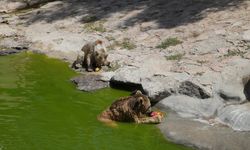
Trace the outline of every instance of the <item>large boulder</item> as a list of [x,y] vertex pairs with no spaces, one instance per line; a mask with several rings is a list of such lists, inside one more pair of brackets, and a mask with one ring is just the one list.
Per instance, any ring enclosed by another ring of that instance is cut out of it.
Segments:
[[219,125],[220,124],[214,126],[185,118],[180,118],[177,114],[170,112],[164,122],[158,125],[161,131],[166,138],[166,139],[176,143],[181,144],[192,147],[195,149],[210,150],[244,150],[249,149],[250,145],[250,132],[236,132],[228,127]]
[[84,91],[88,91],[87,92],[98,90],[106,87],[109,87],[109,82],[105,81],[102,80],[102,76],[93,74],[88,74],[90,75],[82,75],[72,78],[71,80],[75,85],[76,83],[77,89]]
[[157,107],[161,108],[161,110],[165,111],[172,110],[174,111],[181,116],[187,118],[201,119],[210,118],[214,118],[216,114],[217,109],[223,105],[224,104],[220,101],[212,98],[208,99],[200,99],[183,95],[175,95],[168,97],[160,101],[156,106]]
[[186,73],[175,73],[169,72],[168,74],[162,75],[155,75],[149,78],[146,78],[141,81],[142,88],[149,97],[153,103],[156,103],[165,98],[169,96],[178,91],[177,89],[180,83],[188,79],[189,79],[190,76]]
[[245,103],[247,104],[237,105],[230,105],[226,107],[222,108],[224,109],[219,109],[218,114],[218,118],[224,123],[231,127],[232,127],[232,129],[240,131],[250,131],[250,103]]
[[221,72],[221,80],[218,80],[214,87],[214,93],[220,97],[227,103],[242,103],[247,101],[246,96],[244,92],[245,85],[246,85],[250,78],[250,61],[245,59],[234,59],[234,60],[230,62],[226,68]]

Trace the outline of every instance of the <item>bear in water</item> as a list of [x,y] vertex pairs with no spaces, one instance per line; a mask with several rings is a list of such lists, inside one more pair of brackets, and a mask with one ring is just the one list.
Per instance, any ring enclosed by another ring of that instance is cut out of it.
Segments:
[[163,116],[164,115],[159,113],[158,115],[151,116],[152,111],[151,110],[151,104],[149,99],[145,94],[144,96],[140,90],[139,92],[139,90],[132,93],[131,96],[126,97],[122,97],[117,100],[111,104],[111,106],[105,110],[98,116],[98,120],[99,120],[106,123],[114,121],[125,122],[145,123],[158,123],[162,122]]

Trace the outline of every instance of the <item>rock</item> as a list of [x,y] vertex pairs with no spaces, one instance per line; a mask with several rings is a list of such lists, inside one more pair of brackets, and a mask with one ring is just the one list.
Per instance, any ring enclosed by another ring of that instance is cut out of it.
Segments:
[[248,77],[243,78],[244,88],[244,93],[247,100],[250,101],[250,76],[246,76]]
[[117,87],[118,84],[118,86],[122,86],[126,85],[126,87],[132,86],[133,88],[131,89],[135,89],[137,88],[143,90],[142,87],[142,81],[146,81],[144,83],[144,85],[148,84],[146,82],[150,80],[148,80],[154,76],[158,76],[156,75],[163,76],[168,76],[171,65],[164,57],[158,54],[151,54],[153,55],[148,55],[145,57],[139,57],[134,58],[139,60],[129,66],[125,66],[120,68],[116,70],[116,74],[112,77],[111,82],[112,85]]
[[50,0],[27,0],[28,4],[31,6],[42,3],[48,2]]
[[9,26],[9,25],[4,24],[0,24],[0,37],[7,37],[14,36],[15,35],[17,31]]
[[165,98],[169,96],[173,93],[176,93],[176,88],[177,88],[179,84],[177,84],[183,81],[183,80],[187,80],[189,77],[189,75],[185,73],[172,73],[170,71],[168,75],[155,75],[149,78],[143,79],[141,83],[144,91],[149,97],[153,103],[156,103]]
[[208,92],[207,92],[201,87],[195,84],[190,81],[184,81],[186,82],[182,82],[179,87],[178,89],[178,93],[181,94],[193,97],[202,98],[200,99],[205,99],[211,97],[211,94],[210,96]]
[[0,56],[4,56],[17,53],[21,52],[21,50],[13,49],[10,49],[6,50],[0,50]]
[[6,47],[7,48],[4,47],[0,49],[0,56],[4,56],[12,54],[19,53],[28,49],[27,47],[14,47],[10,48]]
[[229,128],[224,126],[218,125],[213,126],[199,122],[190,120],[191,119],[182,118],[175,114],[176,113],[169,112],[164,122],[158,125],[161,131],[166,138],[166,139],[176,143],[185,145],[191,147],[195,149],[210,150],[244,150],[249,149],[250,145],[249,141],[250,139],[250,132],[236,132]]
[[115,74],[115,72],[102,72],[101,75],[101,80],[107,82],[109,82],[111,79]]
[[[115,76],[112,77],[111,82],[118,82],[126,84],[140,84],[141,80],[139,80],[143,77],[146,77],[147,76],[146,72],[142,72],[139,68],[132,66],[125,66],[125,67],[118,69],[115,75]],[[150,74],[149,77],[151,76]]]
[[192,97],[190,97],[182,95],[174,95],[161,100],[158,104],[157,102],[156,107],[161,108],[161,110],[166,111],[170,109],[174,111],[183,117],[188,118],[197,118],[195,119],[202,118],[207,118],[214,117],[215,114],[217,109],[222,106],[222,102],[218,100],[210,98],[211,99],[200,99]]
[[164,98],[170,96],[174,91],[174,87],[173,82],[174,84],[173,80],[169,80],[169,78],[159,77],[153,77],[151,78],[147,78],[143,80],[142,81],[142,85],[143,89],[145,92],[149,97],[152,103],[156,103],[163,99]]
[[196,54],[203,54],[212,53],[216,53],[218,49],[225,48],[229,47],[230,46],[232,45],[226,41],[222,36],[216,35],[218,36],[213,36],[205,40],[199,42],[194,45],[196,46],[193,46],[191,53]]
[[238,105],[230,105],[223,108],[218,111],[218,118],[224,123],[231,127],[235,130],[242,131],[250,131],[250,103],[244,103],[246,104]]
[[[226,102],[232,102],[232,101],[236,102],[240,102],[245,101],[245,96],[243,92],[242,92],[244,87],[242,85],[238,84],[230,85],[232,84],[223,83],[220,88],[216,90],[217,94]],[[236,89],[238,90],[235,90]]]
[[243,83],[243,80],[249,80],[250,74],[250,67],[249,65],[250,61],[245,59],[235,59],[229,63],[228,67],[224,68],[224,69],[221,73],[221,80],[218,80],[216,84],[214,86],[214,93],[218,95],[220,97],[226,102],[232,103],[231,102],[235,103],[236,102],[241,103],[246,101],[246,96],[244,92],[244,90],[245,84],[249,81],[244,81]]
[[71,79],[72,82],[77,85],[77,89],[84,91],[91,92],[89,91],[93,91],[104,88],[109,87],[109,83],[104,81],[102,81],[102,76],[98,75],[91,74],[89,75],[83,75],[75,77]]
[[243,40],[249,42],[250,42],[250,30],[246,30],[248,31],[243,32]]
[[7,6],[8,10],[6,11],[10,12],[15,11],[21,9],[23,9],[29,5],[25,2],[8,2]]

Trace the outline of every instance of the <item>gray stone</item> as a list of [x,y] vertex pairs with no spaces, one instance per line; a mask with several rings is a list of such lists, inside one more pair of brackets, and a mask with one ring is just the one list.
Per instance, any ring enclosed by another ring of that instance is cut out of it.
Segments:
[[21,9],[23,9],[29,5],[25,2],[8,2],[7,7],[8,10],[6,11],[10,12]]
[[220,88],[216,90],[217,94],[226,102],[242,102],[246,100],[245,96],[243,92],[243,87],[244,89],[243,85],[238,84],[230,85],[232,84],[223,83],[220,87]]
[[115,72],[102,72],[101,75],[101,80],[107,82],[109,82],[111,79],[115,74]]
[[145,92],[149,97],[151,101],[151,102],[156,103],[163,99],[164,98],[170,96],[174,91],[174,80],[168,79],[170,78],[156,76],[156,77],[149,78],[142,80],[142,85],[143,89]]
[[206,124],[188,119],[179,117],[176,113],[169,112],[164,122],[158,125],[161,131],[166,138],[166,139],[176,143],[185,145],[191,147],[195,149],[210,150],[244,150],[249,149],[250,145],[250,132],[236,132],[229,128],[225,126],[220,125],[220,124],[212,126],[208,124]]
[[186,82],[182,82],[179,87],[178,89],[178,93],[180,94],[187,95],[193,97],[202,98],[200,99],[205,99],[211,97],[211,94],[210,96],[208,92],[207,92],[201,87],[195,84],[190,81],[184,81]]
[[103,82],[100,75],[88,74],[90,75],[83,75],[72,78],[71,80],[75,85],[76,83],[77,89],[84,91],[88,91],[87,92],[93,91],[104,88],[109,87],[109,83],[104,81]]
[[211,99],[199,99],[182,95],[179,95],[175,96],[171,96],[166,98],[162,100],[158,103],[157,102],[156,107],[160,107],[162,111],[172,110],[183,117],[190,118],[197,118],[195,119],[203,118],[207,118],[214,117],[215,114],[218,108],[222,106],[222,102],[218,100],[210,98]]
[[141,80],[140,80],[142,76],[145,76],[145,74],[136,67],[132,66],[125,66],[125,67],[118,69],[115,75],[116,76],[113,76],[111,80],[114,82],[118,82],[126,84],[127,83],[140,84]]
[[246,104],[238,105],[230,105],[225,107],[221,109],[219,109],[218,114],[218,118],[224,123],[231,127],[235,130],[242,131],[250,131],[250,103],[244,103]]
[[163,75],[155,75],[149,78],[144,79],[141,81],[142,87],[145,92],[149,97],[153,103],[159,102],[161,100],[169,96],[173,93],[176,93],[177,90],[176,90],[180,82],[184,81],[182,80],[187,80],[189,77],[189,75],[185,73],[173,73],[169,72],[167,76],[167,74]]
[[246,96],[244,92],[244,89],[245,85],[249,79],[250,77],[250,65],[249,67],[250,62],[249,60],[243,59],[237,59],[235,60],[230,62],[229,66],[224,69],[221,74],[221,80],[218,80],[214,87],[214,93],[218,95],[220,97],[226,102],[231,102],[235,103],[236,102],[241,103],[246,101]]
[[6,50],[0,50],[0,56],[4,56],[17,53],[21,52],[23,49],[8,49]]

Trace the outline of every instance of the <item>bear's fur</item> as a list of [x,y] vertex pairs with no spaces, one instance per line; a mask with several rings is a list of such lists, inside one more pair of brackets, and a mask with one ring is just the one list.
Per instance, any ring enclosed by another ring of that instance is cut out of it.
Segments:
[[117,121],[122,122],[126,122],[145,123],[160,123],[162,120],[163,116],[150,117],[151,109],[151,104],[149,98],[145,95],[143,95],[139,90],[131,94],[131,96],[125,97],[120,98],[111,104],[111,106],[101,113],[98,117],[99,120],[103,122]]
[[77,69],[77,66],[75,65],[79,64],[88,71],[95,71],[96,68],[100,68],[99,69],[103,66],[110,66],[110,62],[106,60],[108,56],[106,48],[101,40],[97,40],[94,42],[89,42],[82,47],[81,51],[84,52],[84,56],[80,55],[78,55],[76,61],[73,62],[72,67],[73,68]]

